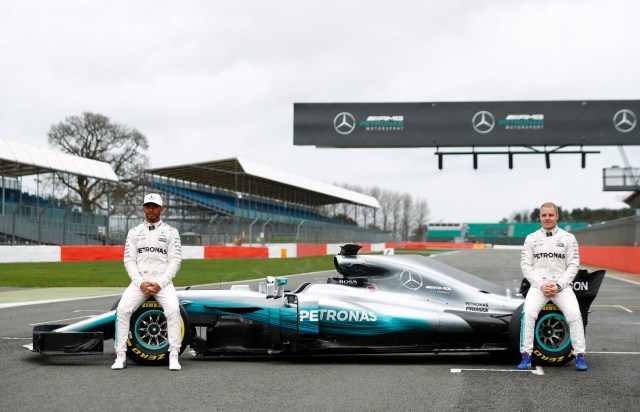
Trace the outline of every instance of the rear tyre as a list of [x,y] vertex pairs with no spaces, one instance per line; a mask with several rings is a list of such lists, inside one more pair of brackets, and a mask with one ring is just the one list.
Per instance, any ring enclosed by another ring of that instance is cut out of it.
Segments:
[[[534,342],[532,356],[532,362],[537,365],[543,365],[547,366],[558,365],[562,365],[574,358],[574,355],[569,332],[569,327],[565,317],[555,304],[548,304],[544,306],[538,315],[535,326],[534,333]],[[512,349],[519,352],[520,348],[520,339],[523,322],[522,315],[524,303],[514,313],[510,322],[509,333],[510,331],[510,340]]]

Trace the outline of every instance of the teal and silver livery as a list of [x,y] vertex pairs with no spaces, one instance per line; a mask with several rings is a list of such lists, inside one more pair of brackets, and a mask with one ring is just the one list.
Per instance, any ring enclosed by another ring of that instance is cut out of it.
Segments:
[[[524,288],[517,294],[497,285],[424,256],[412,255],[357,255],[358,245],[345,245],[334,259],[336,274],[323,283],[305,283],[293,291],[285,291],[287,278],[267,277],[256,292],[245,285],[233,285],[230,290],[178,290],[182,313],[183,349],[190,346],[196,354],[203,356],[257,354],[338,353],[468,352],[518,351]],[[34,327],[33,351],[43,354],[81,354],[102,353],[104,340],[114,339],[115,310],[69,325]],[[160,304],[149,299],[132,315],[127,356],[139,364],[158,364],[167,362],[168,343],[164,316]],[[547,305],[541,313],[535,332],[543,338],[534,350],[541,351],[541,362],[560,365],[573,358],[567,324],[553,305]],[[605,271],[589,273],[581,270],[575,281],[580,287],[575,289],[585,322],[589,306],[595,297]],[[549,324],[553,323],[554,337],[547,336]]]

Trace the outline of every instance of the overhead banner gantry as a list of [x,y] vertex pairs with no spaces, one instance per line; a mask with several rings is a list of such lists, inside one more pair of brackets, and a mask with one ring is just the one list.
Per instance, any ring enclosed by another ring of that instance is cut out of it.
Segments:
[[[599,153],[583,151],[583,146],[640,145],[640,100],[591,100],[587,101],[529,101],[473,102],[393,103],[294,103],[294,145],[313,145],[319,147],[346,148],[377,148],[436,147],[442,168],[442,156],[450,154],[465,154],[474,155],[474,166],[478,154],[501,154],[510,155],[510,168],[513,154],[546,154],[548,162],[549,154],[576,153],[582,154],[583,166],[586,153]],[[440,152],[441,148],[449,147],[509,147],[508,151],[478,152],[474,150],[465,152]],[[562,150],[568,146],[580,146],[579,152]],[[526,151],[515,151],[510,148],[524,147]],[[545,149],[533,149],[544,145]]]
[[606,101],[532,101],[486,102],[417,103],[294,103],[294,145],[314,145],[320,147],[366,148],[381,147],[435,147],[577,145],[601,146],[612,145],[640,145],[640,128],[637,124],[640,113],[640,100]]

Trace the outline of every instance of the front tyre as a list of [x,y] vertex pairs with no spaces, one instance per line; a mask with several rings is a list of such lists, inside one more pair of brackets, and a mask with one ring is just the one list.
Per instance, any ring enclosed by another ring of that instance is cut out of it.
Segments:
[[[534,329],[534,342],[532,356],[532,362],[537,365],[544,365],[549,366],[558,365],[562,365],[574,358],[573,349],[571,345],[568,322],[557,306],[549,303],[544,306],[538,315]],[[513,314],[510,324],[510,336],[512,348],[519,351],[520,345],[520,337],[522,332],[523,322],[522,316],[523,304]]]
[[[130,321],[130,326],[127,343],[127,357],[137,364],[144,365],[164,365],[168,364],[168,355],[169,343],[167,331],[167,321],[161,306],[155,299],[151,298],[140,306],[132,315]],[[182,354],[188,343],[185,339],[185,333],[190,330],[188,317],[184,308],[180,305],[181,321],[181,339],[182,345],[180,351]]]

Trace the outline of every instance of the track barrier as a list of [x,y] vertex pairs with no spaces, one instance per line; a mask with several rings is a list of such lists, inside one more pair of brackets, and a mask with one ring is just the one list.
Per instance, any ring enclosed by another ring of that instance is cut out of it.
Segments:
[[[250,258],[286,258],[334,255],[339,253],[341,244],[271,244],[263,246],[183,246],[183,259]],[[35,246],[0,246],[0,263],[43,262],[98,261],[110,261],[123,260],[124,246]],[[631,273],[640,273],[640,247],[628,246],[602,246],[580,245],[581,263],[594,266],[619,270]],[[382,252],[386,249],[480,249],[491,248],[492,245],[476,243],[420,242],[389,242],[385,243],[359,243],[362,247],[359,253]]]

